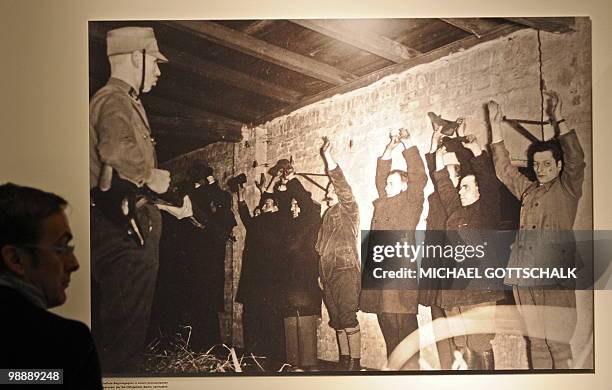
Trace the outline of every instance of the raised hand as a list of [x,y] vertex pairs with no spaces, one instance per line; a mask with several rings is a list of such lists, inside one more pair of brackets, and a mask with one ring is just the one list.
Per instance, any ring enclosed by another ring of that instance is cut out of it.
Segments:
[[562,116],[561,107],[562,109],[562,102],[559,96],[555,91],[550,90],[546,91],[546,90],[542,92],[547,96],[547,106],[546,110],[552,123],[556,127],[555,131],[559,130],[558,131],[558,135],[562,135],[570,132],[570,129]]
[[503,113],[501,108],[499,104],[494,101],[490,101],[487,106],[488,107],[489,119],[490,124],[492,133],[491,142],[495,143],[503,141],[503,134],[502,130],[501,125],[503,121]]
[[482,154],[482,149],[480,145],[478,143],[476,137],[472,134],[467,134],[469,135],[465,136],[467,140],[463,142],[462,143],[463,146],[471,151],[476,158]]
[[322,137],[323,143],[320,150],[322,154],[329,153],[331,149],[331,143],[328,137],[326,136],[324,136]]
[[433,131],[431,143],[430,148],[430,153],[433,153],[437,151],[440,144],[440,141],[443,135],[441,132],[441,127],[436,127],[436,130]]
[[460,125],[459,126],[457,130],[457,136],[461,137],[465,137],[466,136],[465,132],[466,126],[466,121],[464,120],[462,120]]
[[296,177],[295,171],[293,170],[290,171],[285,173],[284,178],[285,182],[289,182],[291,180]]
[[543,93],[547,98],[546,101],[546,105],[545,109],[548,115],[551,119],[558,120],[562,119],[562,115],[561,110],[562,106],[562,102],[558,95],[555,91],[551,90],[544,90]]
[[268,188],[272,188],[273,190],[283,183],[282,173],[279,170],[276,175],[272,177],[271,182]]
[[492,124],[501,124],[503,120],[503,113],[500,105],[495,101],[492,100],[487,104],[490,122]]
[[386,147],[382,157],[380,157],[384,160],[390,160],[392,157],[392,153],[395,148],[402,143],[400,139],[399,135],[393,135],[393,133],[392,133],[388,136],[390,136],[390,140]]
[[264,173],[262,173],[259,181],[255,181],[256,188],[259,190],[260,194],[263,194],[264,190],[266,187],[266,178]]
[[333,158],[331,154],[331,143],[328,137],[324,136],[323,139],[323,145],[322,145],[320,150],[326,164],[327,170],[330,171],[336,168],[337,164]]
[[410,148],[413,144],[411,138],[410,130],[409,130],[405,128],[401,128],[399,131],[399,138],[403,145],[405,149]]
[[399,136],[400,140],[402,140],[409,139],[411,135],[409,130],[405,128],[400,128],[399,131]]

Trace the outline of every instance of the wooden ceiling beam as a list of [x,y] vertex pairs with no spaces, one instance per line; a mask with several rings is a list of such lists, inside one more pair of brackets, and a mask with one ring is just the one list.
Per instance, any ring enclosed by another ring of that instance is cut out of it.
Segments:
[[237,126],[233,123],[219,120],[199,118],[168,117],[162,116],[152,115],[148,117],[152,130],[154,136],[185,137],[205,142],[218,142],[222,141],[229,142],[237,142],[242,141],[241,126]]
[[152,113],[167,116],[190,117],[215,120],[237,127],[241,127],[244,123],[240,121],[224,117],[220,115],[211,112],[172,101],[149,93],[143,97],[145,108]]
[[495,24],[487,21],[481,18],[439,18],[443,21],[448,24],[458,28],[479,38],[495,27]]
[[253,77],[241,72],[233,70],[224,66],[192,56],[186,53],[171,49],[165,49],[165,53],[170,60],[170,65],[174,64],[179,68],[209,79],[221,82],[228,85],[277,100],[289,103],[297,103],[303,95],[302,93]]
[[[169,59],[168,65],[197,75],[202,77],[221,82],[228,85],[277,100],[289,103],[297,103],[303,95],[301,92],[295,91],[266,81],[206,60],[191,55],[181,51],[166,47],[163,52]],[[90,37],[99,44],[105,45],[105,35],[102,31],[94,30],[90,30]]]
[[367,86],[385,77],[393,74],[397,74],[414,67],[425,63],[429,63],[446,56],[470,48],[479,44],[505,36],[520,29],[520,26],[512,25],[503,25],[490,31],[479,38],[475,36],[469,36],[411,59],[403,63],[392,65],[364,76],[353,82],[327,90],[307,98],[295,105],[288,106],[267,115],[260,117],[252,123],[255,125],[259,125],[276,118],[290,113],[300,108],[320,101],[331,97],[338,94],[343,94],[353,90]]
[[365,30],[352,28],[346,21],[338,20],[329,20],[321,19],[317,20],[307,19],[292,19],[291,22],[293,23],[327,36],[396,63],[400,63],[423,53],[406,46],[389,38]]
[[218,44],[257,58],[286,68],[305,75],[336,85],[340,85],[355,80],[357,76],[329,65],[280,47],[273,45],[244,33],[213,22],[203,21],[176,21],[163,23],[169,26],[184,31]]
[[518,24],[545,31],[553,33],[564,33],[574,31],[573,27],[575,23],[575,19],[572,17],[558,17],[554,18],[548,17],[507,17],[506,19]]
[[267,28],[272,25],[275,21],[276,20],[257,20],[252,23],[245,28],[244,27],[243,32],[250,35],[254,35]]
[[232,104],[225,99],[219,99],[219,95],[211,99],[211,94],[206,91],[187,84],[181,83],[180,86],[174,85],[170,86],[165,84],[158,83],[156,90],[156,94],[168,100],[177,101],[189,106],[196,106],[203,110],[213,113],[217,116],[220,116],[246,123],[250,122],[254,119],[261,115],[261,111],[252,108],[240,102],[235,102]]

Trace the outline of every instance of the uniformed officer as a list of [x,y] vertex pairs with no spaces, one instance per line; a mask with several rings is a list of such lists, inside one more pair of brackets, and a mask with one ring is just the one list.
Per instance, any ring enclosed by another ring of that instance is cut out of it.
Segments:
[[[92,326],[100,354],[103,373],[136,372],[142,368],[142,356],[157,276],[159,259],[159,240],[161,232],[161,216],[157,208],[142,197],[135,205],[135,214],[140,224],[140,233],[144,241],[141,245],[129,237],[125,228],[111,219],[99,204],[92,203],[91,214],[91,253],[92,275],[92,308],[94,312]],[[111,185],[108,179],[109,173],[140,188],[147,187],[156,193],[166,193],[170,182],[170,172],[157,168],[156,154],[149,124],[144,108],[140,100],[140,94],[149,92],[161,74],[157,63],[168,62],[167,58],[159,51],[153,29],[138,27],[126,27],[112,30],[107,33],[107,53],[111,68],[110,80],[90,99],[90,189],[94,191]]]

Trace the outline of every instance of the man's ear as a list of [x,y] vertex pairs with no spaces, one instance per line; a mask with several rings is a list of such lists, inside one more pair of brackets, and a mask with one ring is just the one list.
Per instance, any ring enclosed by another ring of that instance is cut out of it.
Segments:
[[138,51],[133,51],[130,56],[131,62],[131,63],[135,68],[139,69],[142,65],[142,53]]
[[4,245],[0,250],[0,257],[4,265],[11,273],[15,274],[20,277],[25,277],[25,268],[22,259],[25,253],[17,247],[13,245]]
[[563,167],[563,161],[561,160],[560,159],[557,163],[558,170],[561,171]]

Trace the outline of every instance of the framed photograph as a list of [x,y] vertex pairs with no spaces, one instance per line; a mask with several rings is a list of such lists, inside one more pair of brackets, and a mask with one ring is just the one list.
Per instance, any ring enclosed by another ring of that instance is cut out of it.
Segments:
[[[591,20],[587,16],[564,17],[144,20],[89,20],[88,25],[92,326],[105,377],[388,375],[594,373],[592,284],[577,280],[593,273],[593,153]],[[425,251],[428,245],[450,249],[450,254],[400,253],[400,247]],[[388,249],[373,244],[376,232],[396,232]],[[462,263],[471,244],[483,256]]]

